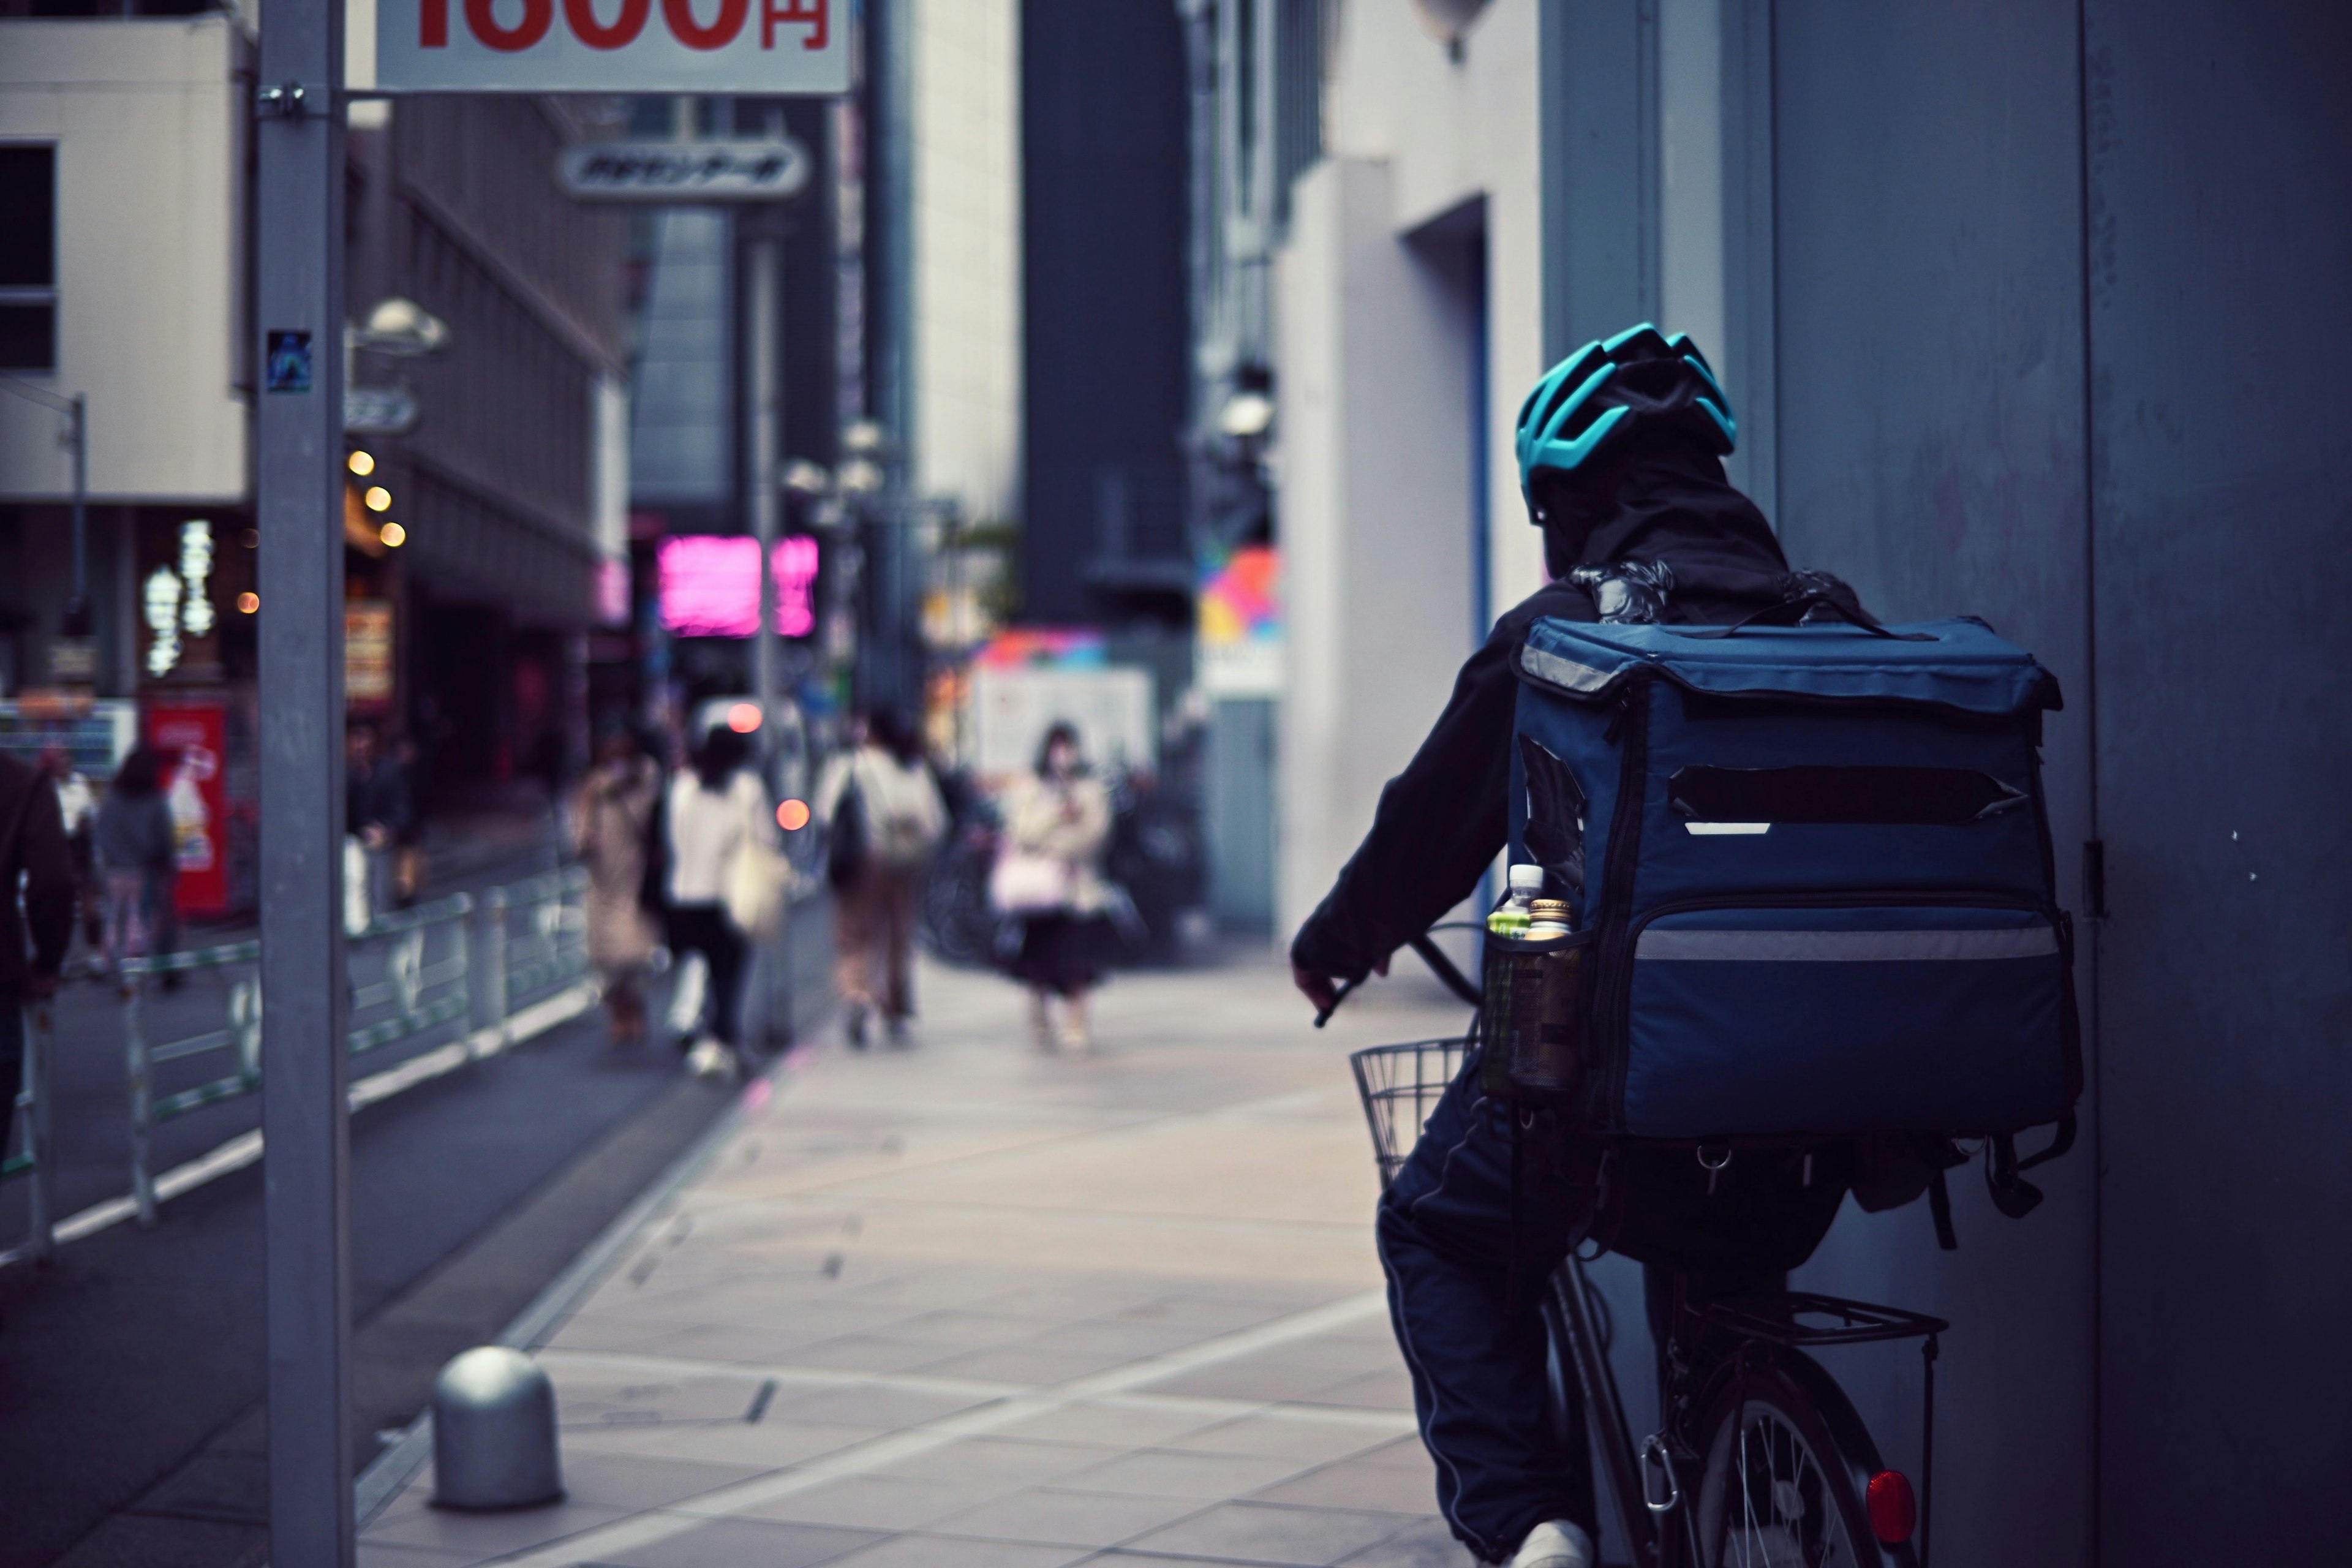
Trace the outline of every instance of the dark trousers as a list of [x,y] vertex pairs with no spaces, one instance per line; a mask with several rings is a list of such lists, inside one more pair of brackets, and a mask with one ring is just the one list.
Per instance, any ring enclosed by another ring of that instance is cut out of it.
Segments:
[[723,1043],[735,1046],[740,985],[749,944],[728,920],[721,905],[677,905],[668,911],[669,944],[675,955],[698,951],[704,957],[709,970],[705,1016],[709,1032]]
[[[1447,1089],[1378,1209],[1377,1234],[1395,1331],[1410,1369],[1423,1437],[1436,1464],[1438,1503],[1457,1538],[1486,1561],[1506,1561],[1537,1523],[1566,1519],[1598,1535],[1590,1440],[1571,1367],[1565,1430],[1556,1430],[1549,1394],[1549,1348],[1539,1305],[1546,1279],[1584,1234],[1598,1198],[1599,1149],[1569,1134],[1554,1112],[1500,1104],[1478,1094],[1475,1057]],[[1633,1152],[1617,1156],[1612,1236],[1619,1249],[1639,1257],[1706,1255],[1707,1267],[1677,1271],[1644,1263],[1644,1302],[1654,1344],[1665,1344],[1678,1279],[1689,1302],[1785,1289],[1787,1258],[1811,1252],[1843,1201],[1844,1178],[1800,1188],[1796,1154],[1782,1162],[1744,1160],[1718,1184],[1685,1152]]]
[[1450,1085],[1379,1207],[1377,1235],[1395,1331],[1410,1371],[1422,1435],[1437,1468],[1437,1501],[1456,1537],[1485,1561],[1507,1560],[1535,1524],[1560,1518],[1594,1530],[1596,1500],[1581,1421],[1567,1437],[1554,1430],[1546,1395],[1548,1342],[1537,1301],[1545,1279],[1561,1261],[1591,1203],[1591,1190],[1576,1178],[1563,1131],[1550,1111],[1523,1111],[1479,1095],[1471,1067]]

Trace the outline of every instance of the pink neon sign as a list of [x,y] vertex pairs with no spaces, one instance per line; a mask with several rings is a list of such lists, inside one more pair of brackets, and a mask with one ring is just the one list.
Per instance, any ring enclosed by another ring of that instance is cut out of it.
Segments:
[[[759,625],[759,561],[757,542],[747,536],[687,535],[665,539],[658,550],[659,612],[664,627],[677,637],[752,637]],[[811,536],[793,536],[777,541],[772,558],[776,587],[776,629],[786,637],[806,636],[814,628],[813,589],[819,567],[818,542]]]

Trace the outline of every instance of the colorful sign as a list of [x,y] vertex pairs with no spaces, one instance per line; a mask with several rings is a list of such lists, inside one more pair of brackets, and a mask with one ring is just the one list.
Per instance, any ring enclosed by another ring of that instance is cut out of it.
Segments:
[[147,742],[172,760],[164,794],[173,821],[178,862],[177,904],[185,914],[216,913],[227,909],[229,901],[226,769],[227,716],[226,703],[216,701],[177,701],[151,709],[146,721]]
[[[759,627],[761,587],[757,541],[747,535],[679,535],[664,540],[657,553],[661,625],[675,636],[751,637]],[[819,542],[812,536],[792,536],[777,541],[771,558],[776,594],[775,629],[784,637],[806,637],[814,629],[814,590],[820,565]]]
[[390,703],[394,694],[394,646],[393,607],[389,602],[378,600],[350,600],[345,605],[345,696],[348,704],[371,706]]
[[1108,664],[1105,635],[1097,629],[1016,626],[1003,629],[975,651],[971,658],[975,668],[995,669],[1032,668],[1102,668]]
[[1271,546],[1247,546],[1209,564],[1197,595],[1197,653],[1201,688],[1211,696],[1264,697],[1280,694],[1283,672],[1278,552]]
[[848,89],[852,38],[849,0],[376,0],[375,88],[389,91],[468,91],[837,95]]

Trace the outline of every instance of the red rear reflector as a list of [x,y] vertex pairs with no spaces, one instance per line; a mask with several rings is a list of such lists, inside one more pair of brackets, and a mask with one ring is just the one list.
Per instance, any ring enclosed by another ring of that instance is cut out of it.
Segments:
[[1874,1534],[1883,1545],[1898,1545],[1910,1541],[1916,1523],[1916,1503],[1911,1482],[1897,1469],[1880,1470],[1870,1481],[1867,1490],[1867,1508]]

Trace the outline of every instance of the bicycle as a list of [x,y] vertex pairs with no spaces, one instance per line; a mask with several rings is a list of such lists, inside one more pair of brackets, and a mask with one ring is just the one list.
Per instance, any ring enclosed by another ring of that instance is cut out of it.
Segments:
[[[1571,1443],[1584,1421],[1636,1568],[1927,1568],[1933,1467],[1934,1371],[1945,1321],[1916,1312],[1799,1290],[1690,1302],[1685,1275],[1672,1275],[1670,1330],[1660,1363],[1660,1429],[1634,1442],[1609,1357],[1612,1333],[1608,1305],[1587,1276],[1584,1258],[1572,1251],[1545,1283],[1539,1303],[1553,1350],[1549,1400],[1555,1430]],[[1920,1338],[1925,1373],[1920,1488],[1884,1464],[1867,1428],[1836,1382],[1808,1349]],[[1462,1069],[1476,1035],[1371,1047],[1350,1056],[1385,1192],[1442,1094]],[[1425,937],[1412,943],[1443,981],[1475,1006],[1479,994]]]

